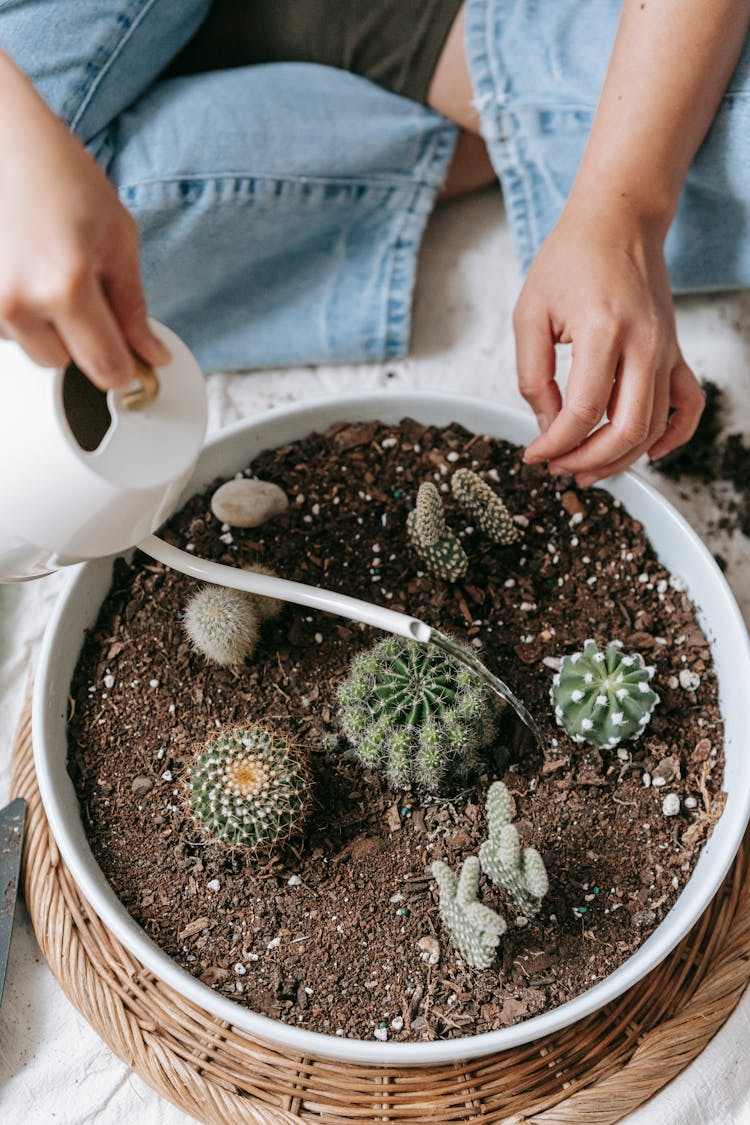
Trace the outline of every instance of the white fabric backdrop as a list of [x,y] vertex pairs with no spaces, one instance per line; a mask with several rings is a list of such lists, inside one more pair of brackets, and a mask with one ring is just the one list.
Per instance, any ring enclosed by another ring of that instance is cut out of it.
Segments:
[[[519,286],[507,227],[495,191],[444,205],[433,217],[422,253],[416,300],[413,355],[409,359],[385,365],[309,368],[209,378],[212,430],[275,404],[358,389],[402,387],[468,392],[507,402],[521,402],[515,384],[510,315]],[[138,1119],[152,1125],[185,1125],[190,1119],[157,1095],[109,1051],[63,996],[41,957],[23,905],[19,906],[0,1026],[0,1121],[39,1125],[124,1125]],[[750,1031],[750,993],[746,995],[732,1017],[697,1061],[649,1104],[628,1119],[628,1125],[746,1125],[750,1122],[750,1071],[746,1060]],[[685,300],[679,304],[678,316],[684,352],[698,374],[710,377],[726,389],[732,405],[729,428],[750,430],[750,400],[747,369],[750,346],[750,294]],[[26,674],[60,584],[59,575],[33,584],[0,588],[0,807],[7,797],[10,741],[20,707]],[[750,546],[738,534],[733,539],[712,537],[712,549],[720,549],[729,563],[729,579],[750,621]],[[707,504],[705,493],[695,488],[686,499],[659,479],[658,483],[700,530]]]

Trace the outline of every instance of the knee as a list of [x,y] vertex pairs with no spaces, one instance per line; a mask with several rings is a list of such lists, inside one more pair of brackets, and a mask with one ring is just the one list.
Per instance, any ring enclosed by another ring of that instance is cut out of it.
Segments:
[[55,113],[86,143],[107,125],[152,84],[197,30],[210,8],[211,0],[184,0],[179,6],[166,0],[129,0],[114,7],[109,0],[89,0],[72,6],[68,0],[10,0],[0,6],[0,43],[5,51],[29,77]]

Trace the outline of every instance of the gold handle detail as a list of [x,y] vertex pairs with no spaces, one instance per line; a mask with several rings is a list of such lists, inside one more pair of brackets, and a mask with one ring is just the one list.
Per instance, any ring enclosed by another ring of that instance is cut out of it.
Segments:
[[139,410],[149,405],[157,398],[159,391],[159,383],[156,371],[137,356],[133,355],[138,385],[122,395],[119,401],[121,408],[128,410]]

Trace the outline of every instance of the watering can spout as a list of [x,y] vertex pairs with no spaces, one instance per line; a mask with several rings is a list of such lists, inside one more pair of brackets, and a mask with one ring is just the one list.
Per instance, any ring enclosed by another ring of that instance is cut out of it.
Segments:
[[40,368],[13,342],[0,343],[0,582],[26,581],[82,561],[125,551],[158,528],[174,509],[202,448],[208,411],[203,375],[191,354],[175,334],[155,321],[152,328],[170,350],[172,361],[155,371],[136,360],[137,378],[131,387],[103,392],[94,387],[74,365],[58,369]]

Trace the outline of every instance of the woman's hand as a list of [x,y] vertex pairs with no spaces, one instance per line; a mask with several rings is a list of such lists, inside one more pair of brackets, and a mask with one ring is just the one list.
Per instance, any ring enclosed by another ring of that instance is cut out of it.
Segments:
[[[683,358],[677,341],[671,293],[662,247],[663,232],[647,230],[648,224],[608,209],[582,205],[572,199],[532,265],[514,314],[520,391],[535,410],[542,433],[526,450],[527,462],[547,461],[553,474],[573,473],[582,488],[627,467],[645,452],[656,459],[688,440],[694,433],[705,401],[700,385]],[[572,343],[573,356],[564,405],[555,378],[555,343]]]
[[112,184],[79,142],[55,116],[8,59],[0,54],[0,143],[6,156],[0,165],[0,335],[15,339],[36,362],[49,366],[65,365],[72,359],[101,389],[128,384],[135,376],[131,349],[150,364],[165,364],[170,353],[150,330],[140,278],[136,222],[120,202]]
[[[692,437],[702,411],[703,395],[678,346],[663,242],[678,205],[690,163],[707,132],[739,58],[750,24],[749,0],[662,0],[657,4],[623,0],[617,34],[588,142],[564,213],[532,265],[515,314],[518,368],[521,390],[536,411],[543,433],[527,448],[528,461],[548,461],[553,472],[574,472],[580,485],[588,485],[629,465],[644,452],[658,458]],[[573,343],[573,359],[564,408],[555,381],[554,342]]]

